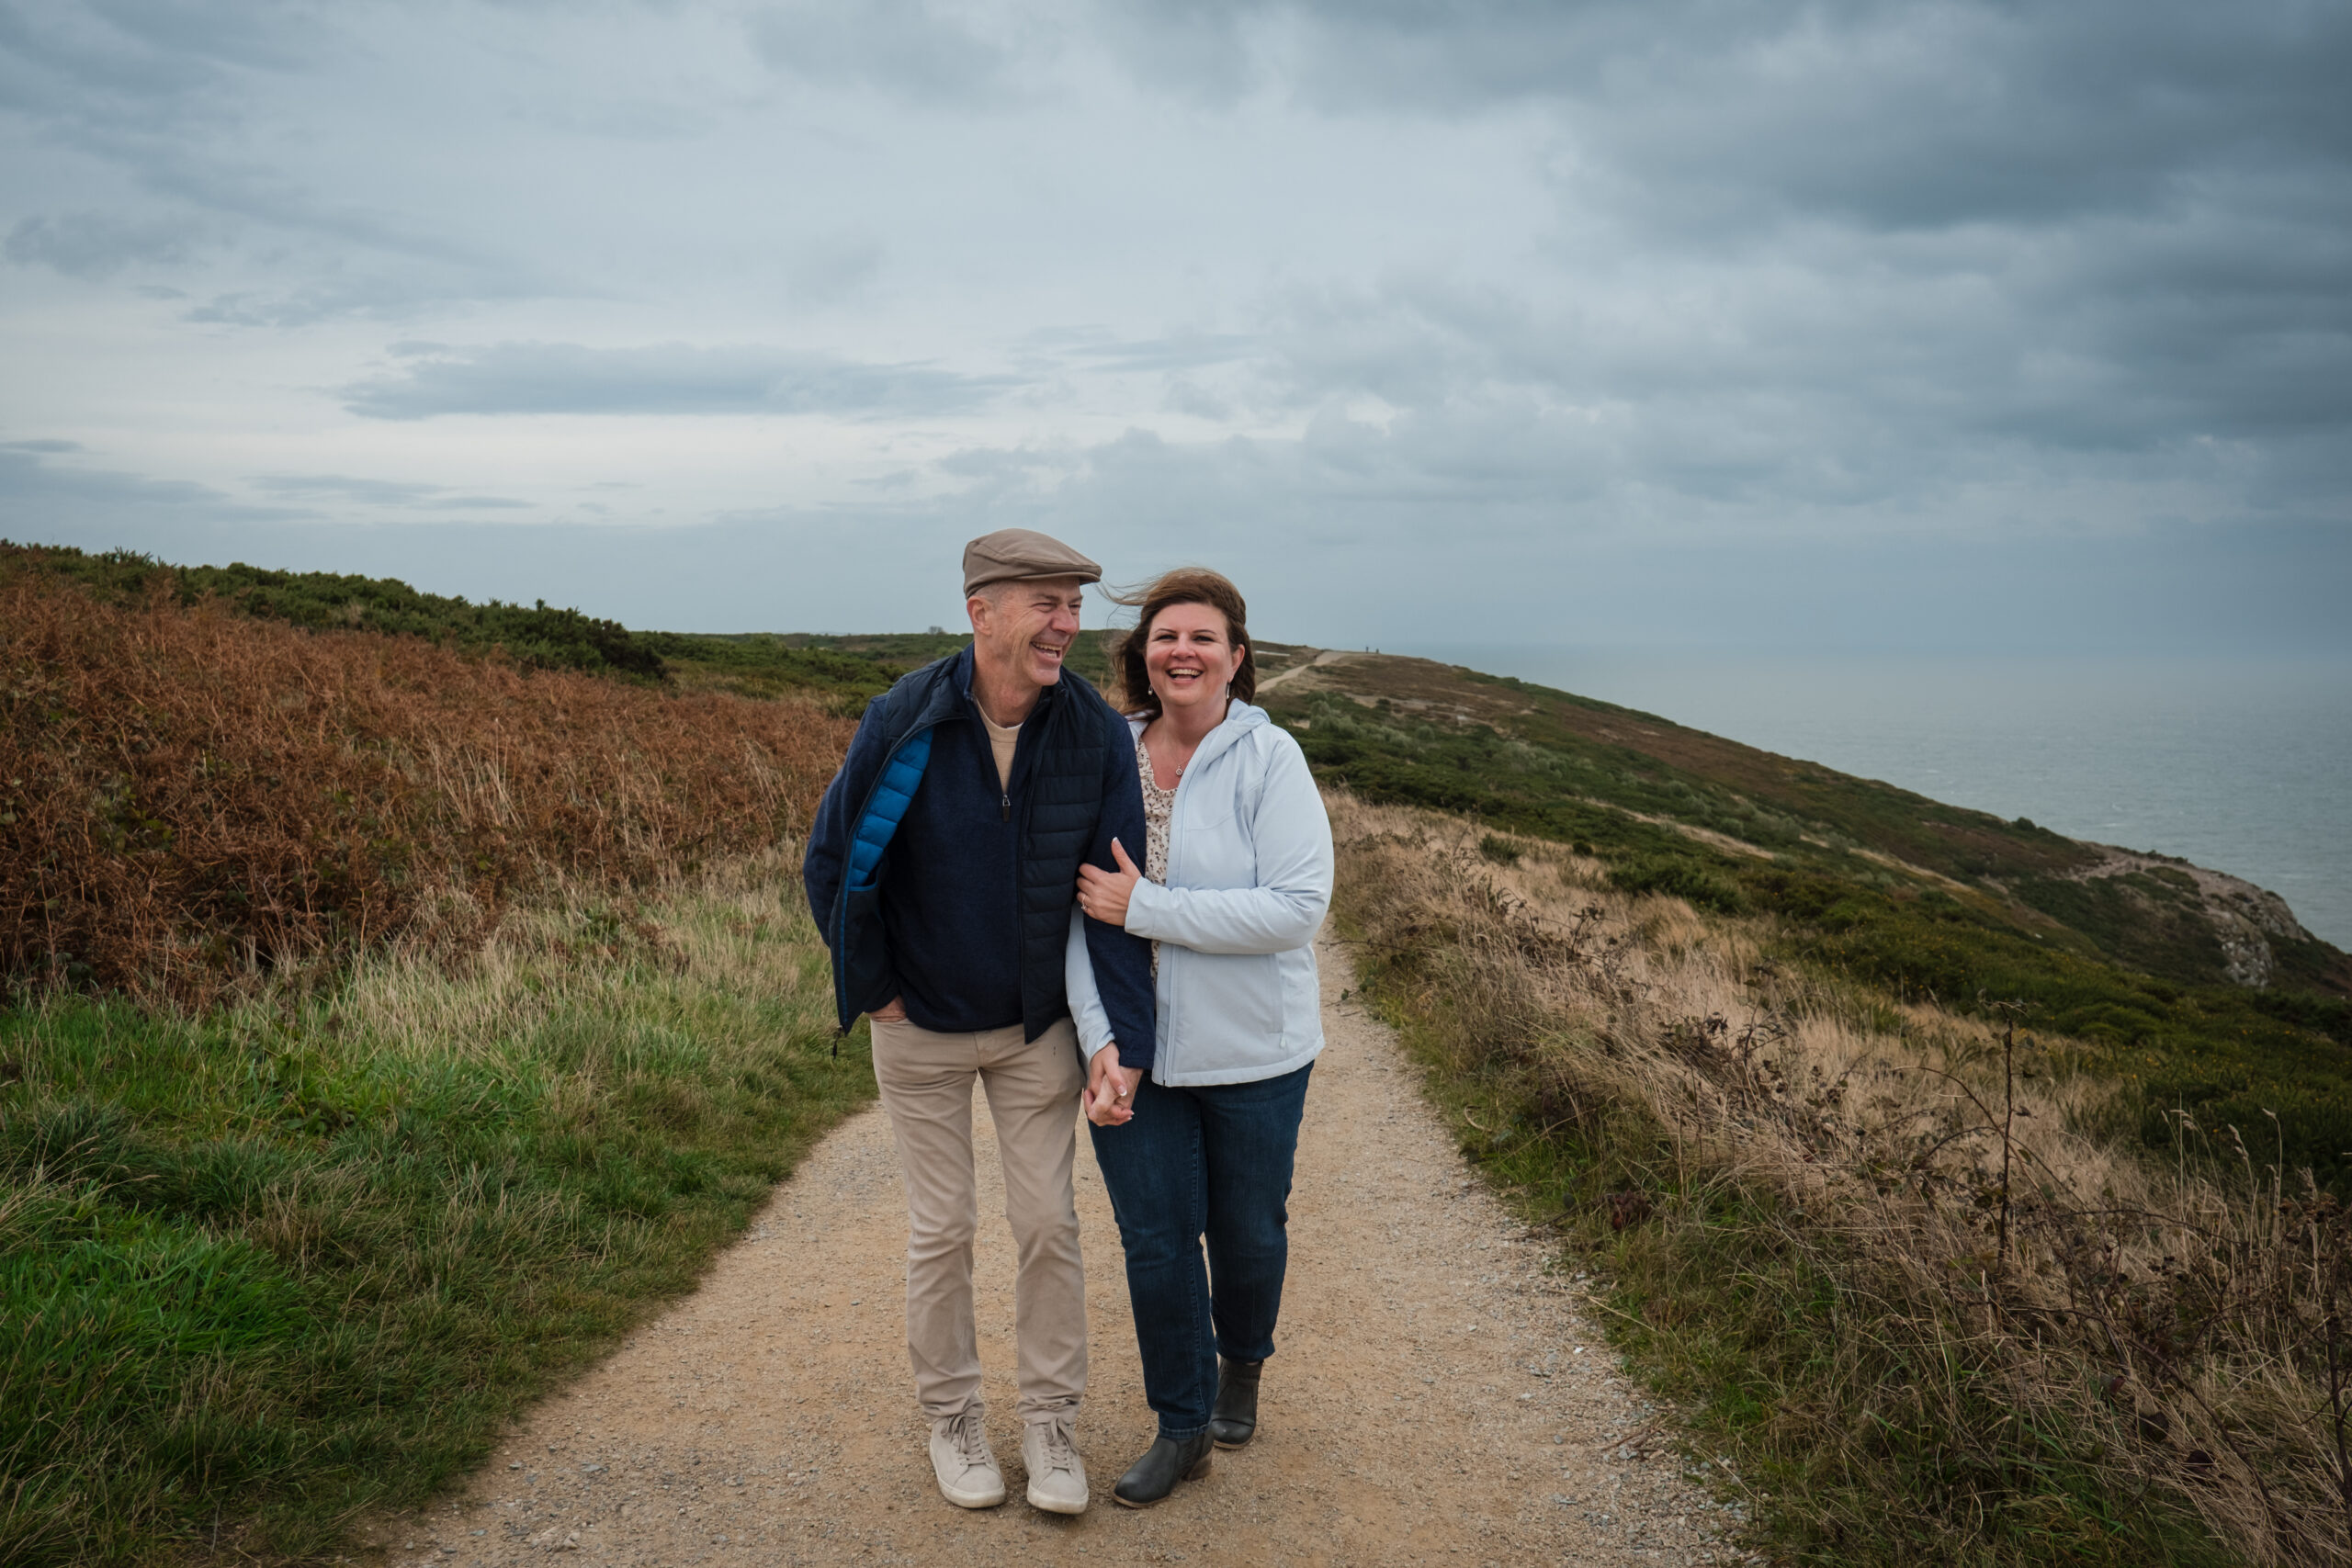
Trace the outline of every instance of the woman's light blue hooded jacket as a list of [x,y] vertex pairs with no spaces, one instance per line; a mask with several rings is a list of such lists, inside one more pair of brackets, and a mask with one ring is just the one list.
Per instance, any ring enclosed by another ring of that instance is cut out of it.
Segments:
[[[1166,886],[1139,880],[1129,901],[1126,930],[1159,942],[1153,1081],[1175,1087],[1250,1082],[1290,1072],[1312,1061],[1324,1044],[1314,940],[1327,914],[1334,882],[1334,856],[1328,817],[1300,747],[1261,709],[1236,700],[1185,767],[1174,797]],[[1088,1058],[1113,1038],[1097,990],[1079,911],[1073,909],[1067,981],[1069,1002]],[[1146,846],[1125,846],[1139,866]]]

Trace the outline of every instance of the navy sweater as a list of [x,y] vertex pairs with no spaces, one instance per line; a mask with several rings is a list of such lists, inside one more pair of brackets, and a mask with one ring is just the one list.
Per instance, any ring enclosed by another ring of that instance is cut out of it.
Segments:
[[[911,1021],[928,1030],[956,1033],[1002,1028],[1023,1021],[1023,913],[1019,866],[1037,738],[1049,704],[1081,703],[1101,729],[1103,760],[1099,812],[1084,859],[1106,870],[1116,869],[1109,846],[1115,836],[1135,856],[1144,843],[1146,828],[1130,732],[1124,719],[1074,676],[1043,692],[1022,728],[1008,788],[1001,788],[992,750],[970,692],[971,655],[967,649],[950,673],[958,695],[955,713],[933,728],[930,762],[892,840],[882,873],[879,906],[895,987]],[[1124,1066],[1148,1067],[1155,1040],[1148,942],[1091,919],[1084,922],[1089,948]],[[807,870],[811,908],[823,930],[839,884],[853,815],[862,805],[844,782],[874,778],[883,761],[882,702],[869,710],[812,827]],[[1030,983],[1061,988],[1057,962],[1050,978],[1032,974]],[[1060,904],[1065,925],[1075,885]]]

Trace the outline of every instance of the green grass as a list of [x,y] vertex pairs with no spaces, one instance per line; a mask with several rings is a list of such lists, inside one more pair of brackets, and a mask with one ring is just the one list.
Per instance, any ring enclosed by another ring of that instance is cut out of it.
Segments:
[[359,1510],[412,1503],[480,1459],[519,1409],[693,1281],[819,1134],[873,1093],[862,1035],[834,1051],[826,967],[788,865],[782,860],[639,904],[590,904],[520,917],[464,975],[373,958],[315,995],[285,994],[204,1018],[159,1017],[114,1001],[61,998],[0,1016],[0,1561],[17,1564],[281,1560],[330,1550]]

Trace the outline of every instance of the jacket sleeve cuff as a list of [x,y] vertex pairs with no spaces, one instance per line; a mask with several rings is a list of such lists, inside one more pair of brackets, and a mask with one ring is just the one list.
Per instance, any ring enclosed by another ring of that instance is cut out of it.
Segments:
[[1157,917],[1163,912],[1168,900],[1165,887],[1144,878],[1139,878],[1130,891],[1125,929],[1130,935],[1148,940],[1159,940],[1165,933],[1157,928]]

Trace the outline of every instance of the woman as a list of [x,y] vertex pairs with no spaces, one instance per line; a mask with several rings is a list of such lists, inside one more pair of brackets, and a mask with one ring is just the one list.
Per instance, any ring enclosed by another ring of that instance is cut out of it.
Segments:
[[1082,867],[1077,898],[1083,914],[1154,941],[1156,1040],[1112,1042],[1076,911],[1067,974],[1070,1004],[1091,1068],[1084,1102],[1095,1151],[1121,1231],[1148,1399],[1159,1418],[1159,1438],[1114,1488],[1118,1503],[1143,1508],[1208,1469],[1213,1447],[1239,1448],[1255,1435],[1260,1371],[1271,1353],[1286,1265],[1286,1204],[1308,1075],[1323,1043],[1314,939],[1327,911],[1334,873],[1329,820],[1298,744],[1257,707],[1243,598],[1229,581],[1213,571],[1172,571],[1122,603],[1140,604],[1140,622],[1116,652],[1115,671],[1136,739],[1150,840],[1140,870],[1116,842],[1117,874]]

